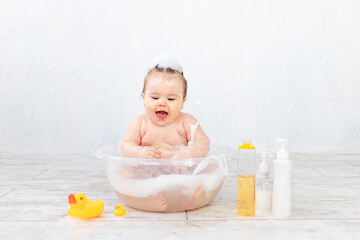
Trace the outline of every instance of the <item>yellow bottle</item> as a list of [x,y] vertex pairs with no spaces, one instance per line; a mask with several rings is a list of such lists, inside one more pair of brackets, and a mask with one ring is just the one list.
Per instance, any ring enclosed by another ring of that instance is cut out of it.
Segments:
[[255,176],[246,176],[238,175],[237,178],[237,187],[238,185],[237,194],[237,213],[238,215],[246,217],[250,217],[255,215]]
[[251,140],[245,141],[244,140],[242,145],[238,147],[238,154],[237,173],[238,171],[237,178],[237,214],[241,216],[248,217],[255,216],[255,184],[256,162],[256,148],[251,144]]

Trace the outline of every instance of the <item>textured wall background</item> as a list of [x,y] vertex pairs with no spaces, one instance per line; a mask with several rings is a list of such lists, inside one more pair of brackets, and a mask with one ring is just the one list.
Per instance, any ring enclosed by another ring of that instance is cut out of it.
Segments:
[[0,5],[0,151],[77,152],[93,151],[100,146],[118,143],[125,133],[129,121],[143,110],[140,96],[145,73],[157,53],[172,53],[183,65],[189,85],[188,100],[183,110],[197,115],[196,100],[201,99],[200,113],[203,127],[215,144],[236,146],[244,136],[251,136],[256,146],[273,148],[275,137],[288,137],[290,152],[360,152],[360,2],[355,0],[292,0],[204,1],[183,0],[179,1],[97,1],[51,1],[1,0]]

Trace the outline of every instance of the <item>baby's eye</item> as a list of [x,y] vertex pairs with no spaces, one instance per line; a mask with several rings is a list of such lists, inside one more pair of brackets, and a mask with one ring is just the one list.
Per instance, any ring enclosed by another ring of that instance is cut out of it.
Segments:
[[170,101],[176,100],[173,98],[168,98],[169,102]]
[[152,99],[156,100],[160,99],[157,97],[152,97]]

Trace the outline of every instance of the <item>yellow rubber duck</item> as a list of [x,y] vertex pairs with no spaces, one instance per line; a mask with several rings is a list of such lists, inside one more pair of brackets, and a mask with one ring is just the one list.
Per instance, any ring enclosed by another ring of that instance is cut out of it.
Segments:
[[104,205],[102,201],[100,200],[92,201],[87,199],[86,195],[81,193],[77,193],[76,195],[70,194],[68,197],[68,201],[70,205],[70,209],[68,211],[68,215],[72,216],[73,217],[84,219],[90,219],[94,218],[98,216],[102,213],[104,209]]
[[117,216],[124,216],[126,213],[126,209],[123,209],[123,206],[120,204],[118,204],[115,208],[114,214]]

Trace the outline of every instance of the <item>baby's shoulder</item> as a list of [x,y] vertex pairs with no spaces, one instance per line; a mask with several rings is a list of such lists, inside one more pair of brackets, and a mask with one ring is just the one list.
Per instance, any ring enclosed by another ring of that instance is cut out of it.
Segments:
[[189,126],[189,124],[196,124],[198,120],[193,116],[190,114],[186,113],[182,113],[182,122],[184,126]]
[[132,119],[130,124],[134,126],[139,126],[143,125],[143,123],[145,119],[145,114],[140,114],[142,115],[139,115],[135,117]]

